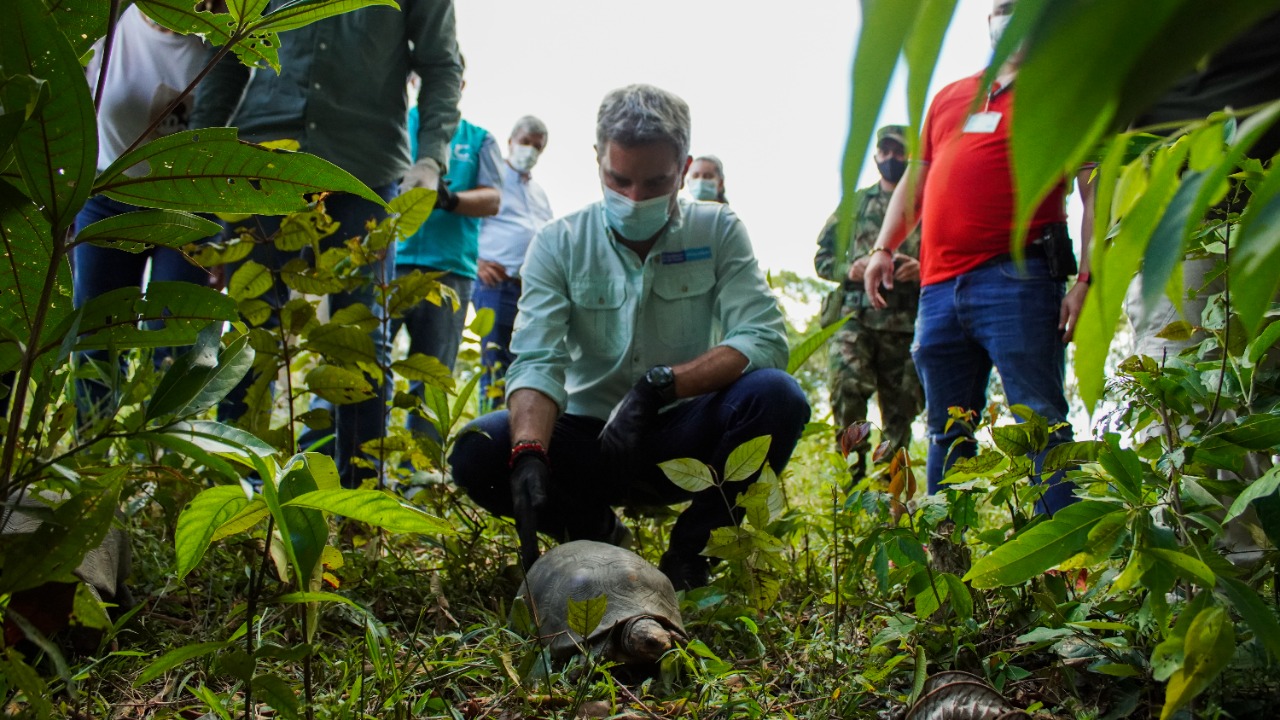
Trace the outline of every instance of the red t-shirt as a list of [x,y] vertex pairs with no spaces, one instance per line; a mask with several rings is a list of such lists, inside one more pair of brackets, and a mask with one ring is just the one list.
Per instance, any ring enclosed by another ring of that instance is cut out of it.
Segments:
[[[945,86],[936,96],[927,115],[922,140],[922,159],[930,165],[924,189],[922,215],[921,265],[922,285],[938,283],[969,271],[991,258],[1009,251],[1014,216],[1015,198],[1009,148],[1009,133],[1013,91],[995,88],[989,103],[979,104],[975,112],[1001,113],[993,132],[964,132],[973,98],[977,95],[982,73]],[[1061,184],[1052,191],[1035,213],[1027,240],[1033,240],[1045,224],[1065,222],[1065,185]]]

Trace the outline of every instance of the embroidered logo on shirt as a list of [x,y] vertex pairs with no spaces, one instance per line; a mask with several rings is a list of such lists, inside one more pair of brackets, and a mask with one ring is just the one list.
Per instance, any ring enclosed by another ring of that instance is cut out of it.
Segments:
[[703,246],[701,247],[689,248],[685,250],[661,253],[660,260],[662,264],[667,265],[684,263],[688,261],[707,260],[712,259],[712,252],[710,246]]

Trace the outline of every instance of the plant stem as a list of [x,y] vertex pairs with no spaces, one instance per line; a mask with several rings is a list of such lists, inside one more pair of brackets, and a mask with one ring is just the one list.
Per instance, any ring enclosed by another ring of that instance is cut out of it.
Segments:
[[[271,552],[271,544],[274,531],[274,516],[269,516],[266,529],[264,550],[262,560],[259,566],[251,569],[249,593],[246,602],[247,631],[245,640],[247,653],[252,660],[256,649],[255,634],[257,601],[265,575]],[[252,693],[252,677],[246,682],[245,691],[245,712],[244,716],[246,720],[257,716],[253,710]],[[271,478],[263,478],[263,482],[270,482]],[[257,661],[252,661],[255,666]]]

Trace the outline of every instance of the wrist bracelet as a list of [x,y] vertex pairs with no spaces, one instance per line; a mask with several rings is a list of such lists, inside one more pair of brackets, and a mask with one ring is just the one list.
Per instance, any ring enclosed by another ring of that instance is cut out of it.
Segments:
[[873,247],[868,254],[868,257],[874,256],[875,252],[883,252],[887,254],[892,258],[895,252],[886,247]]
[[523,455],[532,454],[537,456],[549,466],[550,465],[549,456],[545,448],[542,443],[536,440],[530,440],[526,441],[519,441],[513,445],[509,459],[509,467],[513,467],[517,459]]

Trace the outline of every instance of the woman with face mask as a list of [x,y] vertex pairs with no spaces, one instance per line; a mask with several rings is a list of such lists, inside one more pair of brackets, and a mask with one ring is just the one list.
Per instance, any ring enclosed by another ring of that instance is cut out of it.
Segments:
[[689,171],[686,186],[695,200],[711,201],[728,204],[724,189],[724,171],[723,164],[720,159],[713,155],[703,155],[694,159]]

